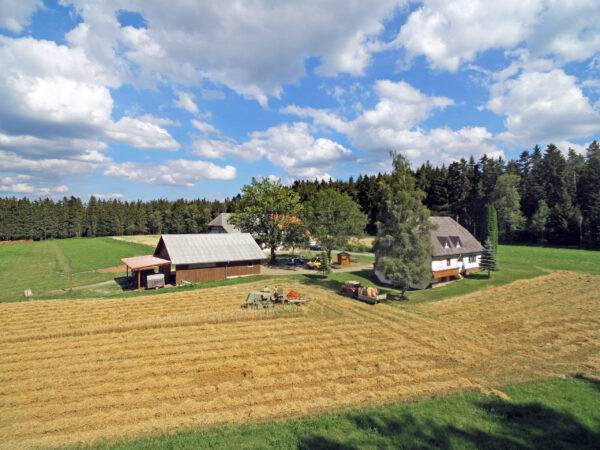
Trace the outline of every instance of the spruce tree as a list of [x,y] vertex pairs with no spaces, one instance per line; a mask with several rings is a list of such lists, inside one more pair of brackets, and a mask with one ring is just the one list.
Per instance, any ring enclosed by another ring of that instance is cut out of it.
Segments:
[[490,239],[486,239],[484,245],[483,252],[482,250],[481,260],[480,264],[481,268],[488,271],[488,278],[490,278],[490,271],[498,271],[500,270],[497,263],[495,251],[494,252],[492,244]]
[[496,209],[492,204],[489,203],[484,206],[484,221],[482,227],[482,241],[489,239],[492,246],[494,252],[497,252],[498,242],[498,225]]
[[328,255],[326,250],[323,250],[320,255],[321,259],[321,265],[319,271],[320,271],[323,278],[324,278],[328,275],[327,274],[331,273],[331,269],[330,260],[328,259]]

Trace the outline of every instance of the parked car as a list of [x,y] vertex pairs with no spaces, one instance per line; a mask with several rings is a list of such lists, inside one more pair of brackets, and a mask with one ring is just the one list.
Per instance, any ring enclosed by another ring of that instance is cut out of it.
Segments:
[[310,245],[310,250],[321,251],[324,249],[319,245],[320,244]]
[[295,266],[303,265],[306,262],[302,259],[297,257],[291,257],[293,258],[289,258],[286,264],[288,265]]

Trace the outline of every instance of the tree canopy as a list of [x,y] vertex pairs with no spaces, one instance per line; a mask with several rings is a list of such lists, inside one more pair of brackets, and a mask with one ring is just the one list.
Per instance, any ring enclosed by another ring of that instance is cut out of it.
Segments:
[[331,259],[331,249],[344,249],[350,237],[362,234],[367,223],[367,216],[360,209],[358,205],[349,195],[333,189],[324,189],[304,204],[304,216],[312,237],[326,250],[328,259]]
[[284,242],[286,233],[292,223],[297,222],[303,210],[299,195],[289,188],[282,185],[280,180],[272,181],[265,177],[260,180],[253,178],[251,184],[243,186],[239,200],[235,203],[235,209],[230,218],[230,223],[244,232],[251,233],[256,240],[269,246],[271,254],[271,263],[276,260],[276,249]]

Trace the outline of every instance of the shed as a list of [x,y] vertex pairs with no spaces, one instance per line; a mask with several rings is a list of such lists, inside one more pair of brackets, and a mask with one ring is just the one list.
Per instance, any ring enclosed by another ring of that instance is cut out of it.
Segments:
[[168,260],[175,265],[176,284],[180,285],[183,281],[196,282],[215,281],[235,277],[255,274],[259,274],[261,265],[267,258],[249,233],[208,233],[206,234],[194,234],[162,235],[156,248],[154,256]]
[[349,265],[351,262],[351,257],[350,253],[345,252],[341,252],[337,254],[338,260],[338,264],[341,265]]
[[168,258],[162,258],[151,255],[145,255],[143,256],[138,256],[127,258],[122,258],[121,260],[127,267],[127,272],[131,269],[132,273],[137,279],[138,291],[141,290],[142,278],[144,276],[144,283],[146,282],[145,277],[148,273],[143,270],[159,266],[167,281],[169,279],[171,262]]

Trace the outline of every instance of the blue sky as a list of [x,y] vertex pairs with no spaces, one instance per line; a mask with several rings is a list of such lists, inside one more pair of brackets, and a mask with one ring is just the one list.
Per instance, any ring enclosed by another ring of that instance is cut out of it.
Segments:
[[286,185],[297,179],[337,179],[389,170],[389,149],[404,153],[415,167],[429,160],[434,165],[485,154],[515,159],[524,150],[553,143],[566,152],[569,147],[583,153],[590,141],[600,138],[600,10],[596,0],[409,1],[235,1],[207,2],[130,0],[82,1],[3,0],[0,4],[0,182],[0,196],[54,197],[71,196],[150,200],[156,198],[201,198],[220,199],[233,196],[255,176],[280,178]]

